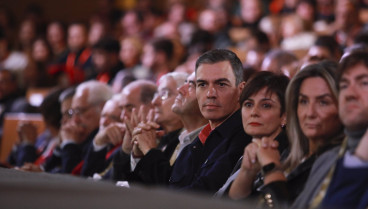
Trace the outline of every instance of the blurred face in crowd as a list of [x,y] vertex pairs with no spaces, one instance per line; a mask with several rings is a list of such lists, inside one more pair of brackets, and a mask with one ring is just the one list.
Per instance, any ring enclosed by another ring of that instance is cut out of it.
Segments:
[[166,76],[166,77],[160,80],[160,84],[159,84],[157,92],[154,97],[152,101],[152,103],[154,107],[154,119],[158,124],[162,125],[169,124],[173,124],[178,121],[180,121],[180,120],[179,116],[172,111],[172,107],[174,103],[175,99],[178,94],[176,81],[171,77],[170,76]]
[[201,112],[204,117],[205,118],[210,121],[211,127],[214,128],[221,124],[225,120],[240,107],[238,103],[241,90],[243,89],[244,83],[236,85],[236,79],[229,61],[223,61],[212,64],[208,64],[204,63],[198,66],[196,73],[196,95]]
[[340,91],[339,94],[339,114],[342,121],[345,126],[348,130],[359,130],[366,129],[368,125],[368,68],[361,63],[359,63],[344,72],[340,81],[339,86]]
[[124,64],[127,67],[132,67],[137,64],[138,64],[140,56],[141,50],[141,46],[139,42],[138,44],[138,39],[132,38],[127,38],[121,41],[121,45],[120,56],[119,54],[120,59]]
[[65,39],[64,34],[64,30],[60,24],[56,23],[52,23],[48,26],[47,31],[47,38],[50,44],[52,45],[56,45],[62,43],[64,43]]
[[99,122],[101,110],[100,104],[96,103],[90,103],[88,100],[90,92],[86,89],[79,94],[78,95],[78,91],[74,96],[72,102],[72,106],[73,114],[72,119],[74,123],[81,127],[82,127],[83,131],[81,134],[85,137],[86,137],[94,130],[99,127]]
[[85,26],[84,26],[80,24],[74,24],[70,26],[68,30],[68,44],[69,48],[73,51],[76,51],[80,50],[86,46],[87,40],[87,32]]
[[20,28],[19,37],[20,42],[24,44],[29,44],[33,41],[36,36],[36,25],[30,20],[26,20],[21,24]]
[[142,65],[146,67],[146,68],[150,68],[154,67],[155,63],[156,53],[153,46],[149,43],[145,45],[143,49],[142,60]]
[[141,31],[142,25],[139,21],[137,15],[133,12],[128,12],[122,19],[121,23],[122,25],[123,31],[126,35],[131,36],[138,35]]
[[262,15],[262,11],[260,3],[260,1],[256,0],[242,0],[240,1],[241,5],[241,15],[244,22],[249,23],[253,23],[257,21],[261,16]]
[[46,62],[50,57],[50,53],[51,53],[49,49],[45,40],[39,39],[35,41],[33,45],[33,52],[32,54],[35,61],[42,62]]
[[246,99],[242,105],[242,118],[244,130],[247,134],[251,135],[254,138],[260,138],[265,136],[275,138],[281,131],[281,126],[286,123],[286,118],[285,114],[281,115],[281,105],[278,96],[274,93],[270,92],[265,86],[263,89]]
[[199,27],[204,30],[211,32],[216,32],[218,29],[218,22],[216,17],[216,13],[212,10],[208,9],[204,11],[200,14],[198,21]]
[[98,72],[104,72],[108,71],[108,70],[110,66],[109,59],[108,60],[109,53],[106,52],[106,51],[99,49],[94,49],[92,55],[92,61]]
[[89,45],[93,46],[95,44],[105,35],[105,27],[103,23],[99,22],[94,22],[90,27],[88,37],[88,41]]
[[195,88],[195,74],[194,72],[190,75],[189,75],[186,81],[183,85],[178,88],[178,94],[175,99],[175,101],[172,107],[172,111],[177,114],[179,115],[188,114],[201,114],[198,105]]
[[120,121],[121,110],[119,106],[119,102],[116,100],[108,100],[105,104],[102,110],[100,120],[100,128],[101,130],[105,128],[111,124],[116,122],[120,122],[121,120]]
[[298,118],[301,129],[304,134],[308,139],[322,142],[327,139],[339,132],[342,127],[342,125],[338,117],[338,111],[337,102],[334,98],[332,93],[327,83],[323,78],[319,77],[310,77],[303,81],[300,87],[297,111]]

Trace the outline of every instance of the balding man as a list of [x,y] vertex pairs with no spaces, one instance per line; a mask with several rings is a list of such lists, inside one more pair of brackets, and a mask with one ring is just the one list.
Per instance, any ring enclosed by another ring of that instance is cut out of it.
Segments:
[[[120,116],[120,120],[123,124],[125,119],[129,120],[131,116],[133,108],[139,109],[141,105],[151,107],[151,101],[157,88],[155,84],[151,81],[145,80],[138,80],[130,83],[122,90],[118,104],[119,108],[121,112]],[[130,171],[130,154],[133,148],[131,141],[131,134],[129,130],[125,130],[121,149],[112,155],[113,159],[112,163],[110,163],[103,173],[100,173],[100,176],[105,179],[115,179],[113,180],[125,179],[124,175],[124,171],[126,170]]]

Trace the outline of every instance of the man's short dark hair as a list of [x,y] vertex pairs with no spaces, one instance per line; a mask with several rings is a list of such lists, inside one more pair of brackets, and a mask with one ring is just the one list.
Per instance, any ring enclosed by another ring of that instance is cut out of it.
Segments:
[[340,81],[342,76],[346,70],[358,64],[363,64],[367,69],[368,67],[368,51],[356,51],[343,57],[340,62],[337,73],[338,79],[337,86],[339,90],[339,86],[338,84]]
[[243,80],[243,69],[242,64],[240,60],[235,53],[229,50],[225,49],[215,49],[206,52],[199,57],[196,62],[195,71],[197,71],[198,67],[202,64],[212,64],[224,61],[229,61],[236,79],[236,85],[240,84]]

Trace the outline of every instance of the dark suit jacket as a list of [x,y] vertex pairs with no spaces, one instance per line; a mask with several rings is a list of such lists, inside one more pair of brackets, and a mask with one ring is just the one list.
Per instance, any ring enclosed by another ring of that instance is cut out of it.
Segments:
[[34,145],[28,144],[22,144],[17,146],[16,147],[16,148],[12,150],[12,151],[8,157],[7,162],[12,165],[17,166],[21,166],[25,163],[27,162],[31,163],[35,161],[36,160],[38,156],[37,150]]
[[114,156],[118,153],[121,148],[121,144],[114,146],[110,144],[101,150],[99,151],[94,151],[93,144],[94,143],[91,143],[84,161],[81,173],[82,176],[92,176],[96,173],[100,173],[104,171],[108,168],[110,164],[113,160]]
[[[167,174],[168,171],[165,162],[168,162],[176,147],[179,142],[178,137],[180,133],[181,129],[178,129],[163,136],[157,148],[151,150],[138,162],[136,167],[132,173],[130,163],[130,155],[125,153],[121,151],[114,157],[113,162],[113,180],[120,180],[138,183],[148,184],[161,183],[161,179],[166,179],[166,183],[168,179]],[[171,166],[168,164],[169,168]],[[162,168],[164,170],[159,170]]]
[[159,145],[157,149],[151,149],[138,163],[134,171],[134,175],[136,175],[140,182],[146,184],[167,184],[169,178],[171,173],[170,159],[176,147],[179,142],[178,138],[182,129],[177,130],[169,133],[162,138]]
[[238,110],[219,126],[212,130],[204,145],[201,142],[198,137],[190,144],[184,148],[178,157],[173,167],[172,173],[169,182],[169,187],[184,190],[189,189],[199,191],[216,192],[225,182],[229,176],[239,158],[243,153],[245,146],[251,141],[251,137],[244,132],[241,117],[240,110]]
[[88,149],[94,137],[97,134],[98,130],[97,128],[96,130],[92,131],[86,139],[82,144],[75,144],[71,143],[66,145],[61,150],[61,172],[64,173],[71,173],[76,166],[83,160],[84,160],[87,154]]
[[260,189],[265,195],[270,194],[272,198],[273,206],[280,208],[288,208],[289,204],[293,202],[303,190],[305,186],[314,163],[319,156],[326,151],[332,148],[337,145],[326,145],[318,150],[317,152],[312,155],[290,172],[290,173],[287,177],[287,181],[278,181],[272,182],[266,185]]

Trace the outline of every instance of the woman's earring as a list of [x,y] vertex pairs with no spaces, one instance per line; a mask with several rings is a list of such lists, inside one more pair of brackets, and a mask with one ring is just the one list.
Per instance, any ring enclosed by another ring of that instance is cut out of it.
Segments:
[[281,124],[281,127],[284,128],[285,128],[286,124]]

